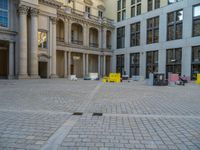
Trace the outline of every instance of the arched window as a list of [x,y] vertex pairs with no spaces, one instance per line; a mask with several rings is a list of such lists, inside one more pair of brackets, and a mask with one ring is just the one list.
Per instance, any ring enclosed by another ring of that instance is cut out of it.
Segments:
[[8,0],[0,0],[0,27],[8,27]]

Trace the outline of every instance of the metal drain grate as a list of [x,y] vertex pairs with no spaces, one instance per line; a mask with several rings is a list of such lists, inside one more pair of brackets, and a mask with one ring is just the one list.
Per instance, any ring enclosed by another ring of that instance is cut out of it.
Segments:
[[92,116],[102,116],[104,114],[102,113],[93,113]]
[[73,115],[83,115],[83,113],[81,112],[74,112]]

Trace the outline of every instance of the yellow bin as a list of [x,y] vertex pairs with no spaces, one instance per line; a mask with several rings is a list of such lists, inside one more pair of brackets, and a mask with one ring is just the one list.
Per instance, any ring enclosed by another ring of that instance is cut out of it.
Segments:
[[197,74],[197,77],[196,84],[200,84],[200,74]]
[[111,82],[120,83],[121,81],[121,77],[120,73],[110,73],[109,76],[109,82]]
[[102,82],[104,83],[108,82],[108,77],[103,77]]

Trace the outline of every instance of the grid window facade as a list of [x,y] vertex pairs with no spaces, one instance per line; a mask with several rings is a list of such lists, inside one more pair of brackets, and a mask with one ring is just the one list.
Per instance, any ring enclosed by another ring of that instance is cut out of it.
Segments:
[[148,19],[147,20],[147,44],[158,43],[159,41],[159,16],[156,17]]
[[8,26],[8,0],[0,0],[0,27],[4,27],[7,28]]
[[131,53],[130,56],[130,77],[134,76],[138,76],[139,75],[139,71],[140,67],[139,68],[140,64],[140,53]]
[[124,58],[124,54],[120,55],[116,55],[116,62],[117,60],[116,67],[116,72],[121,74],[122,76],[125,70],[124,69],[124,60],[125,62]]
[[200,4],[193,7],[193,37],[198,36],[200,36]]
[[179,10],[177,11],[176,11],[168,13],[167,18],[167,40],[169,41],[171,40],[182,39],[182,35],[183,21],[183,10]]
[[166,61],[167,59],[166,66],[166,75],[168,78],[168,73],[175,73],[181,75],[181,70],[182,54],[182,49],[180,48],[177,48],[173,49],[169,49],[168,48],[167,53],[166,57],[167,55]]
[[140,22],[136,22],[138,23],[131,24],[131,32],[130,41],[130,45],[131,47],[135,46],[139,46],[140,44]]
[[198,46],[196,46],[192,47],[192,71],[191,76],[192,80],[196,80],[197,74],[199,74],[200,72],[200,45]]
[[125,27],[119,27],[121,28],[117,28],[117,47],[118,49],[126,47],[125,46]]
[[140,15],[141,13],[141,0],[132,0],[131,3],[131,17],[135,17],[136,15]]
[[149,73],[159,72],[158,71],[158,50],[154,51],[147,52],[146,59],[146,78],[149,78]]
[[118,0],[117,3],[117,21],[119,22],[126,19],[126,0]]

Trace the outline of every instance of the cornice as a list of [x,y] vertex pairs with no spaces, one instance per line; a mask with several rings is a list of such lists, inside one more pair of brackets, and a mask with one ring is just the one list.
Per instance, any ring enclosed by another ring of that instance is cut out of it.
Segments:
[[6,34],[15,35],[17,34],[17,32],[6,29],[4,29],[0,28],[0,33]]
[[103,11],[105,11],[106,10],[104,6],[102,5],[98,5],[97,8]]
[[84,0],[84,3],[88,5],[91,5],[92,7],[93,3],[92,0]]
[[55,0],[39,0],[39,3],[42,4],[52,7],[57,9],[61,7],[63,4],[62,3]]

